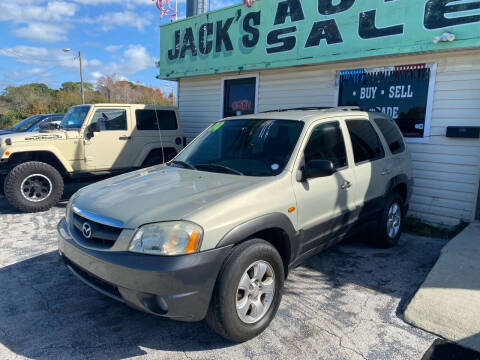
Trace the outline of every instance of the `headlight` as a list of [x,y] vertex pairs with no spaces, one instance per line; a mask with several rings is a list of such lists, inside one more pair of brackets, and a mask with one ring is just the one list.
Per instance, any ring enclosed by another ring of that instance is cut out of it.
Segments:
[[203,234],[203,230],[199,225],[186,221],[171,221],[144,225],[138,229],[133,238],[129,247],[129,251],[155,255],[173,255],[188,254],[198,252],[200,247]]
[[69,224],[69,222],[71,214],[72,206],[74,200],[79,196],[78,192],[75,193],[75,194],[71,196],[68,202],[66,207],[66,211],[65,215],[66,223]]

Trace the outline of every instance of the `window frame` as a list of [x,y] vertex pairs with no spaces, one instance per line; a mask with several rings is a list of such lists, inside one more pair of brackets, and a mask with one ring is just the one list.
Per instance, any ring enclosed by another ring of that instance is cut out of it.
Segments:
[[[124,111],[125,115],[125,120],[126,128],[124,129],[106,130],[108,129],[102,130],[101,131],[101,132],[122,131],[129,131],[129,116],[128,114],[129,112],[127,108],[112,108],[108,107],[110,108],[95,108],[92,115],[91,114],[91,119],[88,124],[87,129],[89,125],[94,123],[95,114],[99,111],[107,111],[111,110],[116,111]],[[88,118],[89,114],[87,114]]]
[[[140,132],[155,131],[178,131],[179,129],[179,120],[177,112],[173,109],[165,109],[145,108],[135,108],[137,109],[132,109],[134,119],[134,129],[135,129]],[[138,122],[137,111],[168,111],[173,112],[175,120],[176,128],[174,129],[170,129],[166,130],[159,128],[161,129],[139,129],[138,126]]]
[[248,78],[255,78],[255,105],[253,114],[259,113],[258,112],[258,105],[259,73],[252,73],[248,74],[233,76],[228,76],[222,77],[221,81],[221,85],[220,108],[220,119],[226,118],[224,116],[225,93],[225,82],[229,80],[232,80]]
[[[326,120],[328,121],[317,122],[319,123],[314,123],[308,133],[301,152],[303,159],[305,159],[305,151],[311,138],[314,131],[320,126],[322,126],[330,124],[337,124],[340,131],[341,137],[342,135],[344,145],[345,153],[346,165],[334,169],[337,171],[341,171],[347,169],[349,166],[349,161],[347,145],[346,139],[342,128],[342,124],[340,120]],[[325,159],[323,160],[327,160],[329,159]]]
[[[384,144],[383,134],[381,137],[378,133],[376,126],[369,118],[355,117],[345,118],[345,124],[348,134],[350,142],[352,158],[354,166],[359,166],[366,163],[372,163],[376,161],[385,159],[387,156],[387,148],[389,152],[389,148],[386,143]],[[379,157],[372,159],[363,160],[357,163],[355,160],[355,157],[353,143],[350,132],[348,128],[348,121],[355,121],[353,122],[365,121],[370,124],[376,136],[381,147],[382,147],[383,153],[382,157]]]
[[[437,62],[429,62],[424,65],[430,69],[430,75],[428,87],[426,108],[423,137],[406,137],[402,135],[406,144],[411,143],[422,143],[429,142],[430,136],[434,95],[435,90],[437,66]],[[335,89],[333,102],[333,106],[335,107],[339,106],[340,94],[340,71],[349,69],[341,68],[336,70],[335,79]],[[403,63],[394,63],[386,65],[382,67],[366,67],[365,69],[372,72],[381,71],[386,67],[393,66],[411,65]]]
[[[384,150],[388,149],[389,155],[391,156],[395,156],[404,154],[407,150],[407,145],[404,137],[401,131],[398,127],[394,120],[386,116],[376,114],[372,114],[370,120],[374,127],[377,131],[377,133],[382,134],[381,139],[384,146]],[[403,149],[401,152],[397,152],[393,153],[390,148],[390,145],[382,130],[378,125],[376,121],[376,119],[383,119],[387,121],[393,121],[397,128],[401,136],[402,143],[403,145]]]

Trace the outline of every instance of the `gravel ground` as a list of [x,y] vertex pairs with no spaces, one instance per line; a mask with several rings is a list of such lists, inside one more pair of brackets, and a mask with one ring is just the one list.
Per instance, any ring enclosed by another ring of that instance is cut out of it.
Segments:
[[402,236],[399,246],[392,249],[376,249],[357,240],[338,245],[314,257],[291,273],[285,287],[285,293],[278,314],[267,330],[257,338],[242,344],[234,344],[227,342],[212,332],[204,322],[194,323],[177,322],[141,313],[96,292],[71,275],[59,260],[56,250],[56,225],[64,213],[65,202],[47,212],[36,214],[20,214],[10,207],[4,198],[0,196],[0,359],[34,358],[39,359],[118,359],[134,357],[149,359],[376,359],[420,359],[436,337],[402,322],[401,315],[403,308],[425,277],[435,261],[446,240],[422,238],[408,234]]

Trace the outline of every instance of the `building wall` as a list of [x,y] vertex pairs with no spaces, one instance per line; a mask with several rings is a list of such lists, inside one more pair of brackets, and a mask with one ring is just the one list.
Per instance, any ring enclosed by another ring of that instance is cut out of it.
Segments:
[[[331,106],[336,104],[337,87],[336,82],[336,71],[346,69],[411,64],[436,61],[437,65],[430,132],[430,136],[422,140],[406,140],[412,156],[415,182],[411,204],[410,214],[436,224],[455,225],[461,219],[469,221],[474,219],[480,178],[480,139],[454,139],[445,137],[446,127],[450,125],[480,126],[480,51],[462,52],[395,57],[353,62],[259,71],[258,111],[303,106]],[[222,90],[222,78],[233,74],[182,78],[179,84],[179,110],[184,126],[185,135],[190,140],[211,123],[221,118]]]

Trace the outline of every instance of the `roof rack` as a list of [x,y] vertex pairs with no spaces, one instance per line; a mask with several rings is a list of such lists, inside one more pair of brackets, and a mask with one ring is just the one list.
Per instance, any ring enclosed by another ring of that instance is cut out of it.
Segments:
[[276,112],[295,111],[302,110],[308,111],[309,110],[323,110],[330,109],[333,107],[298,107],[294,108],[291,108],[275,109],[264,111],[263,111],[260,113]]
[[261,113],[276,112],[297,111],[319,110],[325,110],[336,109],[344,111],[348,111],[361,110],[361,108],[357,106],[348,106],[328,107],[315,107],[307,106],[305,107],[288,108],[280,109],[275,109],[259,112]]

